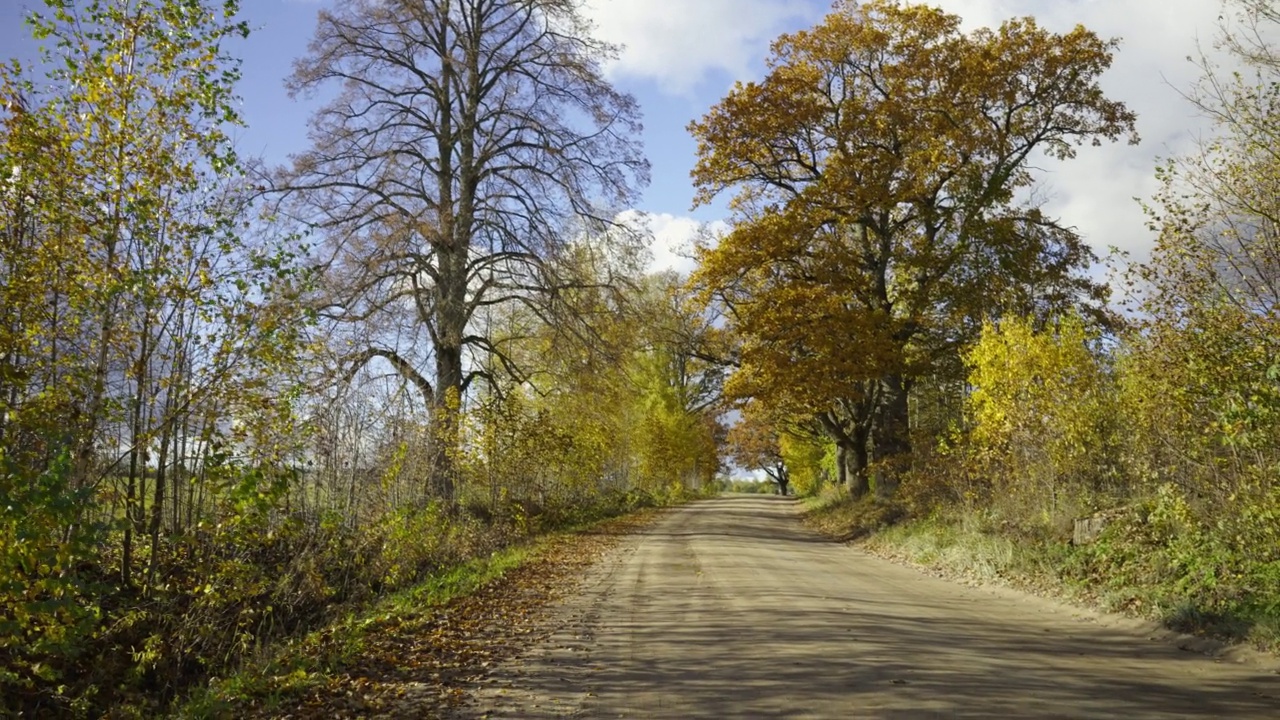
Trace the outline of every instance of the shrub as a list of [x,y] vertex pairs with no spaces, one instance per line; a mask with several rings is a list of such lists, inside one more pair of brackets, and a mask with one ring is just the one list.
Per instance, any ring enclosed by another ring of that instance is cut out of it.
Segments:
[[106,532],[103,526],[83,520],[93,496],[92,488],[71,488],[68,459],[65,455],[43,472],[26,471],[6,462],[0,453],[0,464],[8,466],[0,472],[0,699],[0,710],[13,712],[20,708],[52,708],[54,712],[71,710],[68,698],[50,690],[66,683],[70,669],[90,647],[101,630],[102,609],[100,604],[105,588],[100,570],[93,561],[97,544]]

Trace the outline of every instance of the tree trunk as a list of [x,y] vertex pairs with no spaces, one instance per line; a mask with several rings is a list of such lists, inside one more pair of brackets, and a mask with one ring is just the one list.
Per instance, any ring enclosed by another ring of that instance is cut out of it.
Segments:
[[456,495],[457,451],[459,439],[459,416],[461,409],[463,381],[462,340],[466,329],[465,298],[465,286],[456,278],[465,277],[465,250],[454,248],[441,253],[441,263],[447,266],[442,276],[437,305],[436,369],[431,423],[432,461],[430,485],[430,494],[452,508]]
[[865,442],[859,443],[852,439],[846,440],[836,440],[838,483],[846,488],[852,499],[859,499],[865,496],[870,490],[867,472],[867,450]]
[[457,454],[459,439],[459,420],[461,397],[462,373],[461,350],[460,344],[448,348],[443,342],[437,349],[436,391],[431,412],[432,473],[430,490],[432,496],[452,506],[456,498]]
[[149,355],[148,346],[150,323],[144,321],[143,330],[139,339],[140,347],[134,366],[134,375],[136,386],[133,400],[129,461],[125,503],[125,517],[121,561],[121,584],[128,588],[132,583],[133,539],[136,525],[135,518],[136,508],[139,501],[139,471],[145,476],[146,468],[143,411],[147,381],[147,368],[146,361]]
[[900,376],[891,376],[882,381],[881,401],[878,405],[874,433],[875,488],[877,496],[884,498],[891,497],[897,489],[901,476],[910,467],[911,445],[909,415],[909,398],[911,381]]
[[868,464],[868,443],[870,432],[869,417],[856,417],[851,424],[845,421],[835,412],[818,415],[819,422],[835,444],[837,453],[836,459],[837,481],[839,486],[846,488],[852,498],[858,499],[869,493]]
[[169,456],[169,449],[172,424],[166,424],[161,436],[152,504],[148,530],[151,554],[148,565],[145,586],[145,595],[150,596],[155,586],[155,580],[161,552],[159,538],[162,525]]
[[868,450],[864,433],[859,433],[845,458],[848,465],[848,486],[851,497],[856,499],[864,497],[870,490],[870,479],[868,473]]

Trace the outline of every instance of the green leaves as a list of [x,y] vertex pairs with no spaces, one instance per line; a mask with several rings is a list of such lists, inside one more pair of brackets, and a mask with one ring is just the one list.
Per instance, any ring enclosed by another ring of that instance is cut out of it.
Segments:
[[91,557],[105,537],[105,527],[85,517],[93,497],[92,489],[74,488],[70,482],[70,459],[64,455],[46,471],[37,475],[0,457],[0,659],[0,685],[8,693],[39,693],[39,686],[60,680],[68,661],[77,657],[97,635],[102,612],[98,603],[103,590],[92,570],[84,567],[85,558]]

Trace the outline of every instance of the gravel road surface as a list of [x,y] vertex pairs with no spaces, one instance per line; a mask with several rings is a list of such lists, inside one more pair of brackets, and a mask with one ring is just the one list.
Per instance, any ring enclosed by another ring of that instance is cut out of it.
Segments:
[[664,515],[650,530],[629,540],[594,571],[575,598],[556,610],[558,629],[547,642],[515,663],[498,669],[476,696],[468,715],[500,718],[1043,718],[1280,718],[1280,675],[1266,661],[1235,662],[1190,652],[1134,622],[1111,618],[1009,590],[977,588],[945,581],[816,536],[798,523],[795,503],[778,497],[734,496],[696,503]]

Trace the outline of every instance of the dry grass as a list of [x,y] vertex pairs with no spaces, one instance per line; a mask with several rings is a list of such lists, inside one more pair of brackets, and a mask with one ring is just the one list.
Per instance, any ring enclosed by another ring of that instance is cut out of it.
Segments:
[[822,534],[837,541],[846,542],[865,538],[892,525],[902,519],[903,511],[900,506],[870,497],[854,500],[838,488],[827,488],[819,497],[809,499],[803,517],[805,524]]

